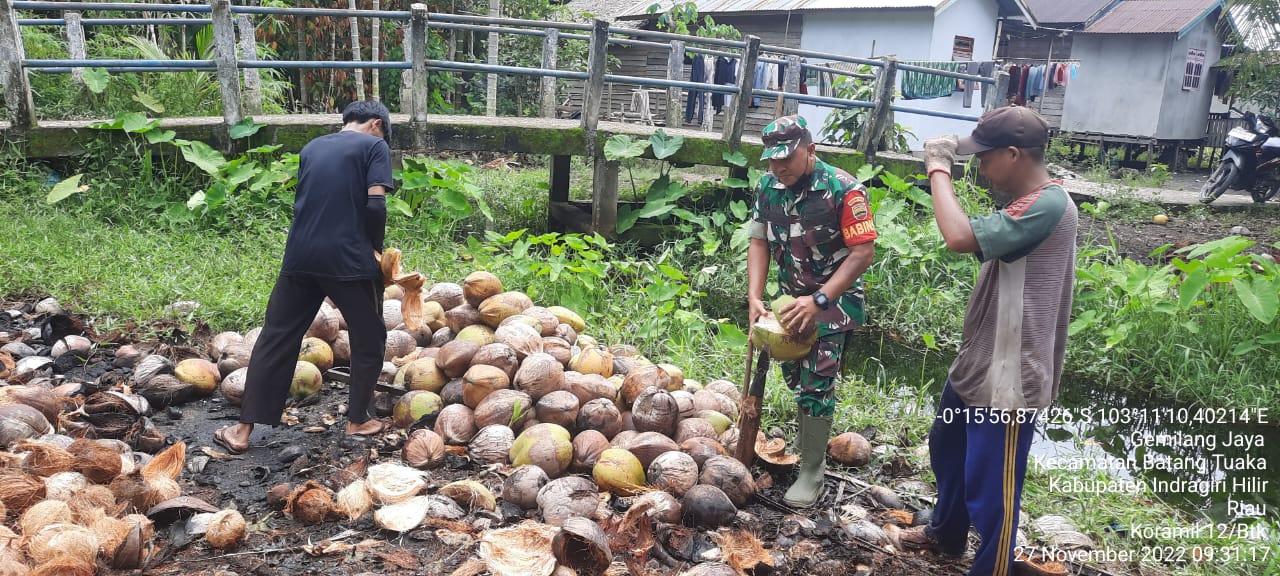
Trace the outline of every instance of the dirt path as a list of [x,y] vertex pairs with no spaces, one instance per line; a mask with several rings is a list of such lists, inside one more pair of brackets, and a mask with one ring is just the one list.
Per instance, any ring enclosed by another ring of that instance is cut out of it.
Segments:
[[[1208,174],[1194,173],[1178,173],[1162,188],[1135,187],[1117,182],[1103,184],[1090,181],[1084,178],[1066,179],[1063,184],[1067,191],[1075,195],[1107,199],[1134,199],[1144,201],[1154,201],[1164,205],[1184,205],[1189,206],[1200,205],[1199,192]],[[1254,206],[1248,191],[1229,190],[1209,206],[1216,207],[1228,206],[1233,207]],[[1280,204],[1273,201],[1266,206],[1276,206]]]

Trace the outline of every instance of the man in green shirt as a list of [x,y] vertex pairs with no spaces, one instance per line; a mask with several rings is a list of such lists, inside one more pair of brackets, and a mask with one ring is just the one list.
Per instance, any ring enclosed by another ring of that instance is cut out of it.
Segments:
[[781,363],[786,384],[795,392],[799,410],[801,466],[796,479],[783,500],[794,506],[812,506],[820,497],[826,448],[835,407],[834,384],[848,332],[865,321],[862,288],[858,279],[873,261],[876,233],[864,187],[848,173],[818,160],[812,137],[802,116],[785,116],[766,126],[762,133],[765,149],[761,159],[769,161],[770,171],[760,179],[751,218],[748,257],[748,296],[750,323],[769,313],[762,298],[771,258],[778,267],[778,281],[782,292],[797,299],[780,311],[779,321],[797,334],[816,329],[818,338],[808,356],[798,361]]
[[[950,555],[964,554],[971,524],[982,536],[969,574],[976,576],[1006,576],[1012,572],[1022,486],[1037,413],[1057,398],[1072,303],[1077,222],[1077,209],[1058,181],[1051,180],[1044,165],[1044,151],[1048,141],[1048,124],[1033,111],[1013,105],[986,113],[970,136],[959,140],[954,136],[929,140],[926,145],[926,168],[932,188],[935,219],[949,249],[974,255],[983,263],[965,316],[961,347],[949,373],[929,437],[931,465],[937,480],[938,496],[930,525],[904,531],[899,538],[907,548],[931,548]],[[977,155],[981,174],[989,180],[998,211],[970,218],[961,209],[952,187],[951,173],[956,153]]]

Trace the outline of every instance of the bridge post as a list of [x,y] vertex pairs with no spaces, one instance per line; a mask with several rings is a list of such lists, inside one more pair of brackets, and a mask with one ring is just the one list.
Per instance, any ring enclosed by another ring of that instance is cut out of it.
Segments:
[[[260,69],[246,68],[243,70],[245,107],[248,114],[253,115],[261,115],[263,110]],[[247,61],[256,61],[256,34],[255,27],[248,14],[241,14],[236,17],[236,22],[240,37],[240,59]]]
[[581,121],[585,139],[586,153],[589,161],[594,161],[596,154],[596,129],[598,125],[603,99],[604,77],[606,73],[607,61],[608,22],[597,17],[594,21],[590,41],[587,67],[589,76],[584,87]]
[[[490,72],[486,77],[486,116],[497,116],[497,95],[498,75]],[[499,64],[499,34],[495,32],[488,32],[487,37],[487,62],[490,66]],[[496,18],[501,17],[501,0],[489,0],[489,17]]]
[[[667,92],[667,100],[665,124],[666,128],[679,128],[683,126],[682,120],[681,89],[676,87],[668,87]],[[668,62],[667,80],[682,81],[684,65],[683,60],[685,48],[683,40],[671,40]]]
[[[556,118],[558,102],[557,93],[557,78],[543,75],[540,79],[541,102],[540,107],[541,116],[545,118]],[[556,69],[558,65],[558,52],[559,30],[555,28],[546,28],[542,51],[541,68],[548,70]]]
[[410,48],[413,86],[412,91],[411,122],[414,146],[419,149],[426,148],[426,131],[429,91],[428,76],[426,64],[428,33],[428,6],[423,3],[413,3],[411,7]]
[[[356,15],[349,18],[350,27],[352,58],[352,62],[362,62],[362,57],[359,36],[359,23]],[[358,100],[366,100],[364,84],[364,70],[360,68],[355,68],[355,80]],[[358,9],[357,0],[349,0],[349,9],[354,10]]]
[[240,76],[237,64],[237,49],[235,25],[229,0],[210,0],[212,7],[212,20],[215,46],[214,57],[217,67],[217,74],[220,86],[224,121],[228,128],[240,122],[244,117],[243,113],[240,86]]
[[[792,55],[787,57],[786,66],[786,71],[784,79],[784,91],[791,94],[795,94],[799,93],[802,75],[802,64],[800,56]],[[794,115],[798,113],[799,101],[792,99],[780,98],[778,102],[779,108],[779,116]]]
[[[68,44],[68,54],[70,59],[77,60],[87,60],[87,52],[86,43],[82,21],[82,15],[78,12],[65,12],[63,16],[65,21],[64,31]],[[74,81],[79,84],[83,84],[83,68],[76,67],[71,69],[71,75]]]
[[747,37],[747,46],[740,63],[738,72],[739,80],[739,91],[737,96],[733,98],[725,119],[722,131],[722,140],[728,144],[730,148],[736,150],[739,146],[751,100],[754,87],[756,65],[758,61],[761,40],[758,36],[752,35]]
[[16,19],[17,15],[10,0],[0,0],[0,85],[3,89],[4,101],[9,112],[11,130],[21,138],[36,124],[31,88],[27,74],[21,63],[25,56],[19,27]]
[[616,235],[617,213],[617,186],[619,167],[618,161],[605,161],[598,146],[597,128],[604,97],[604,78],[607,66],[608,22],[596,17],[593,21],[588,58],[588,77],[584,89],[581,116],[587,160],[593,163],[592,196],[592,210],[591,223],[593,231],[607,237]]
[[868,123],[863,132],[858,146],[863,151],[865,160],[869,162],[875,157],[879,144],[891,118],[891,108],[896,88],[897,60],[891,56],[886,56],[878,77],[875,90],[875,105],[868,118]]

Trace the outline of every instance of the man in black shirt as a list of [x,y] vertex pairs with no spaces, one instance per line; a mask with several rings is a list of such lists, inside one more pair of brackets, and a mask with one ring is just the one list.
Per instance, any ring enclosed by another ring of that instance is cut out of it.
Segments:
[[268,302],[264,327],[252,351],[239,423],[216,431],[215,440],[236,454],[247,450],[254,424],[278,425],[287,398],[301,342],[326,296],[330,298],[346,319],[351,345],[351,368],[346,433],[356,435],[377,434],[384,425],[370,416],[372,392],[382,367],[386,334],[382,318],[382,274],[375,255],[383,249],[386,218],[385,193],[393,188],[389,141],[391,128],[388,109],[379,102],[361,101],[350,104],[343,112],[344,127],[339,132],[314,139],[301,150],[294,213],[279,277]]

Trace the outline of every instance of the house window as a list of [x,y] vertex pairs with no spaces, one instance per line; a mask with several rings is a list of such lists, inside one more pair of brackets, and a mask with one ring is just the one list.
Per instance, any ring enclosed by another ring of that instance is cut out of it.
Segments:
[[1205,51],[1200,49],[1189,49],[1186,62],[1182,87],[1183,91],[1199,91],[1205,62]]

